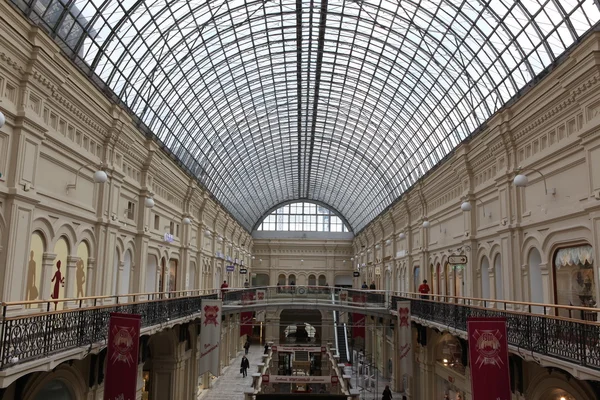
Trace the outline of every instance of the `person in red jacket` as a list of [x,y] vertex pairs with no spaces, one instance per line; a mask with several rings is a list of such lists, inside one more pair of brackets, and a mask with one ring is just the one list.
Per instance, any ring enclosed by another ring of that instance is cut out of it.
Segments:
[[423,299],[427,299],[429,298],[428,293],[430,292],[430,288],[428,284],[427,285],[427,280],[423,280],[423,283],[419,286],[418,290],[421,295],[419,296]]
[[225,293],[227,290],[228,286],[227,281],[224,281],[222,285],[221,286],[221,296],[223,300],[224,298]]

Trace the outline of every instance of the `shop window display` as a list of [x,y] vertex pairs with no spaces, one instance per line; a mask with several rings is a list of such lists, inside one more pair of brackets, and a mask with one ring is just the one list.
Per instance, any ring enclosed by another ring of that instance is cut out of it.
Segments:
[[[573,306],[591,307],[595,307],[597,303],[596,294],[595,296],[596,286],[594,268],[593,251],[592,247],[588,245],[559,249],[556,253],[554,259],[554,268],[556,299],[557,304]],[[565,310],[560,310],[561,315],[585,319],[596,319],[595,315],[575,311],[578,315],[572,315],[573,311]]]

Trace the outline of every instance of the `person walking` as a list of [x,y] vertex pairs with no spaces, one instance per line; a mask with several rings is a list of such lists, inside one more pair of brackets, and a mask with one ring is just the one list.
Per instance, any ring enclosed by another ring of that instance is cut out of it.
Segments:
[[423,280],[423,283],[419,286],[418,290],[421,295],[420,296],[421,299],[428,299],[429,297],[428,293],[430,292],[430,288],[428,284],[427,285],[427,280]]
[[372,290],[376,290],[376,286],[375,281],[371,281],[373,282],[371,283],[369,289]]
[[361,288],[364,289],[368,289],[368,284],[367,286],[366,281],[364,281]]
[[391,400],[392,398],[392,393],[388,385],[387,384],[382,394],[382,400]]
[[244,345],[245,353],[245,355],[247,355],[250,347],[250,342],[248,339]]
[[247,377],[247,370],[249,367],[249,361],[245,355],[242,357],[240,371],[245,379],[246,375]]
[[265,343],[264,349],[264,353],[265,355],[268,354],[269,348],[268,342],[266,345]]

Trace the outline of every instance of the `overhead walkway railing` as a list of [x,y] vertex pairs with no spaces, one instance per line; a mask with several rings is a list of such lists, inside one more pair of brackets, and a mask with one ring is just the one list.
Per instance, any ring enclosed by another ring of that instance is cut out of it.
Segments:
[[292,304],[329,305],[338,305],[348,307],[380,309],[389,309],[389,303],[386,299],[386,291],[362,290],[322,286],[268,286],[266,287],[256,287],[244,289],[228,289],[222,293],[224,306],[265,305],[288,305]]
[[412,316],[450,329],[467,333],[467,318],[472,317],[506,317],[508,342],[516,352],[535,358],[536,354],[552,357],[596,370],[600,370],[600,324],[597,320],[600,309],[594,308],[531,303],[435,295],[431,295],[427,298],[422,298],[416,293],[398,293],[392,297],[391,310],[397,310],[397,301],[410,300]]
[[1,302],[3,311],[0,326],[0,370],[19,364],[43,358],[73,349],[86,347],[90,349],[99,343],[106,343],[110,313],[115,312],[138,314],[142,316],[142,329],[189,317],[200,315],[202,299],[216,298],[218,294],[214,291],[197,290],[159,293],[142,293],[119,296],[105,296],[45,301],[11,302]]

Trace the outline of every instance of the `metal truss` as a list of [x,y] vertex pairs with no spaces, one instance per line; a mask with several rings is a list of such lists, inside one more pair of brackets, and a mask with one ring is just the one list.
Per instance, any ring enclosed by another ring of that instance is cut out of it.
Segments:
[[484,123],[490,116],[543,74],[600,19],[600,11],[592,0],[345,0],[187,0],[11,0],[25,15],[48,31],[80,68],[98,85],[122,102],[135,116],[143,129],[161,142],[249,231],[268,210],[284,202],[307,199],[329,205],[346,218],[354,232],[359,231]]

